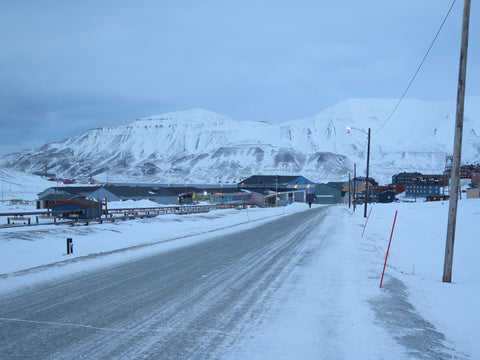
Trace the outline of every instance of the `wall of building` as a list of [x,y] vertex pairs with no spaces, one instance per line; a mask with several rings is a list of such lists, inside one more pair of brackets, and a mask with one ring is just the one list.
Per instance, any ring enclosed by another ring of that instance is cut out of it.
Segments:
[[480,198],[480,189],[476,188],[478,189],[468,189],[467,192],[467,199]]

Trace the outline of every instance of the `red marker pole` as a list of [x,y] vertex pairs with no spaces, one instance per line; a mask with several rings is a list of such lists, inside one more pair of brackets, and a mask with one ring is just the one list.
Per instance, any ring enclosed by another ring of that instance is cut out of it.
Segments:
[[393,235],[393,233],[395,225],[398,212],[398,209],[395,214],[394,220],[393,224],[390,238],[386,254],[385,259],[385,261],[382,274],[380,285],[380,288],[382,288],[382,286],[385,270],[388,256],[391,243]]
[[362,236],[361,237],[363,238],[367,223],[368,223],[369,218],[372,211],[373,207],[370,207],[370,210],[367,218],[362,232]]

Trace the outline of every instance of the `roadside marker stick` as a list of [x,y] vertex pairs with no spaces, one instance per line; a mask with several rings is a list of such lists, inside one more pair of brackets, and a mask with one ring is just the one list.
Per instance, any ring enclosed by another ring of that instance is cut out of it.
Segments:
[[373,207],[370,207],[370,210],[367,218],[363,229],[361,238],[363,238],[366,226],[368,222],[370,215],[372,211]]
[[249,222],[249,218],[248,207],[247,201],[245,204],[246,205],[247,217],[247,222]]
[[386,254],[385,259],[385,261],[382,274],[380,285],[380,288],[382,288],[382,286],[385,270],[388,256],[394,230],[397,216],[398,212],[398,209],[395,213],[394,221],[393,224],[390,238]]

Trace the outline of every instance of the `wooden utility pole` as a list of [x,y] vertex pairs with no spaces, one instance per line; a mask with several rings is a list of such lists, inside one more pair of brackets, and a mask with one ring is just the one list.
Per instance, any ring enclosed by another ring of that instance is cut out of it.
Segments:
[[370,148],[370,140],[371,130],[369,127],[368,132],[368,139],[367,158],[366,175],[366,179],[365,198],[364,217],[367,218],[367,207],[369,196],[368,192],[369,178],[369,168]]
[[353,210],[355,213],[357,201],[356,198],[356,163],[354,163],[354,171],[353,188]]
[[350,172],[349,173],[349,183],[348,187],[349,197],[349,210],[351,206],[351,202],[352,188]]
[[451,178],[452,184],[451,186],[448,219],[448,223],[446,243],[443,282],[451,283],[453,257],[455,233],[458,197],[460,189],[460,171],[463,125],[465,90],[468,43],[469,22],[470,12],[470,0],[465,0],[464,3],[460,59],[459,74],[457,94],[457,100],[456,117],[454,141],[454,148],[451,173]]

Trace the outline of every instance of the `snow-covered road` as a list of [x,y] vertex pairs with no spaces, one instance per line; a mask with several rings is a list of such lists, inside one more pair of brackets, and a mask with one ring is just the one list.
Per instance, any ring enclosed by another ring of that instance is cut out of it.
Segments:
[[2,298],[0,337],[0,346],[3,356],[11,358],[156,358],[182,359],[187,358],[223,358],[236,349],[235,344],[248,337],[251,330],[261,327],[273,310],[271,305],[278,302],[285,293],[277,291],[293,280],[297,269],[309,261],[312,253],[310,243],[328,208],[318,208],[311,211],[302,212],[244,231],[216,238],[194,245],[65,280],[38,285]]
[[[56,271],[64,271],[69,277],[37,283],[0,295],[0,357],[22,359],[240,359],[461,359],[469,358],[454,350],[446,337],[422,316],[409,301],[405,284],[388,273],[382,290],[378,288],[380,270],[375,241],[360,241],[363,219],[353,216],[345,207],[315,207],[246,226],[240,225],[238,231],[223,231],[220,236],[214,232],[200,241],[194,241],[147,256],[138,256],[122,263],[94,267],[95,270],[76,274],[68,269],[77,265],[61,265]],[[138,223],[138,228],[151,225]]]

